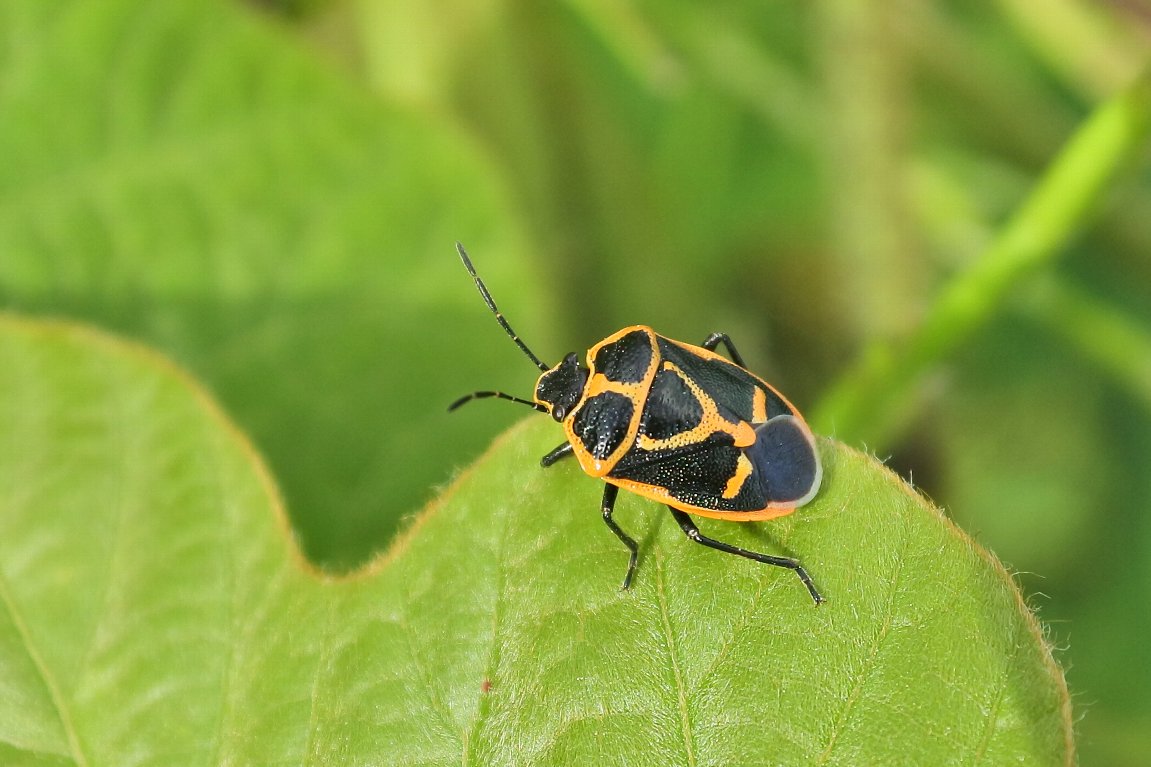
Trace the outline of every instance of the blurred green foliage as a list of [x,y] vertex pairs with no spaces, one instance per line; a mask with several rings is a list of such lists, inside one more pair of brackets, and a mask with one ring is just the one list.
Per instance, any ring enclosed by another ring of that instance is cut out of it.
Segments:
[[449,419],[442,406],[474,387],[528,394],[535,373],[488,317],[453,254],[452,241],[463,239],[512,322],[545,361],[639,321],[687,341],[721,329],[733,335],[753,367],[822,420],[825,432],[878,450],[1018,571],[1051,630],[1081,708],[1080,747],[1084,764],[1141,765],[1151,759],[1151,672],[1141,645],[1151,626],[1151,362],[1151,181],[1146,154],[1088,146],[1081,161],[1124,171],[1100,181],[1048,255],[1007,276],[977,323],[938,325],[952,340],[913,365],[894,403],[862,426],[838,430],[834,397],[865,379],[871,361],[918,347],[923,320],[996,249],[1009,219],[1085,117],[1127,87],[1149,58],[1151,4],[1076,0],[902,3],[606,2],[502,3],[341,0],[271,3],[18,0],[0,5],[0,305],[10,310],[81,318],[149,342],[182,361],[210,386],[270,459],[308,553],[333,568],[361,562],[517,413],[477,404]]

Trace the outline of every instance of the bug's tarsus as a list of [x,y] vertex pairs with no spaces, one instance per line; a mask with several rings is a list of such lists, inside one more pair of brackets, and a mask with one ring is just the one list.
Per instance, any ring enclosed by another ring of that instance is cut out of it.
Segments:
[[619,489],[617,485],[606,484],[601,506],[604,522],[621,541],[628,547],[630,554],[628,568],[621,586],[621,590],[629,590],[636,567],[638,558],[638,545],[635,540],[625,533],[622,530],[614,520],[612,516],[617,495]]
[[774,556],[751,551],[704,536],[687,513],[669,506],[669,510],[689,539],[706,546],[728,553],[737,555],[763,563],[793,570],[807,588],[815,604],[819,605],[825,601],[815,586],[808,573],[798,560],[791,558]]
[[548,411],[542,406],[537,403],[498,391],[478,391],[466,395],[458,399],[447,408],[449,412],[454,410],[466,403],[475,399],[496,398],[503,399],[529,406],[538,411],[546,413]]
[[549,467],[564,458],[573,455],[573,446],[569,443],[565,442],[545,455],[540,462],[541,466],[545,468]]
[[535,355],[518,336],[498,309],[488,290],[473,266],[462,244],[458,242],[456,244],[457,250],[466,268],[473,278],[478,289],[486,305],[492,312],[503,329],[516,344],[542,372],[547,372],[550,368]]
[[720,343],[723,343],[732,361],[738,366],[747,369],[742,357],[727,334],[722,332],[713,332],[703,342],[701,346],[710,351],[714,351]]

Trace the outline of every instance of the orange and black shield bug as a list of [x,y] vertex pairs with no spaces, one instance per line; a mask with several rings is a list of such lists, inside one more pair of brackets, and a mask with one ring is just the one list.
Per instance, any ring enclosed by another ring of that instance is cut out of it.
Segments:
[[[532,401],[495,391],[478,391],[456,400],[449,411],[473,399],[495,397],[523,404],[548,414],[563,426],[567,440],[540,460],[544,468],[573,455],[584,472],[606,482],[601,511],[605,523],[631,552],[622,588],[629,588],[638,559],[638,545],[612,518],[619,487],[666,504],[688,538],[711,548],[795,571],[817,605],[824,600],[801,563],[796,559],[753,552],[702,535],[689,514],[736,521],[762,520],[787,515],[813,498],[819,489],[823,473],[814,437],[798,410],[770,385],[749,371],[727,334],[713,332],[699,347],[665,338],[646,326],[628,326],[590,348],[585,369],[573,351],[552,368],[541,361],[513,331],[475,270],[462,244],[456,246],[484,301],[506,333],[541,371]],[[722,342],[731,360],[714,351]]]

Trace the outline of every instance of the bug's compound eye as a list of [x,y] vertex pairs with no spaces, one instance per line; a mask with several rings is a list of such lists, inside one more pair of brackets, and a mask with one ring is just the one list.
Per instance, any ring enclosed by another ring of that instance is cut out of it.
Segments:
[[580,367],[577,355],[573,352],[568,354],[558,365],[542,374],[537,384],[535,397],[537,401],[548,407],[553,418],[557,421],[563,421],[581,399],[588,375],[587,371]]

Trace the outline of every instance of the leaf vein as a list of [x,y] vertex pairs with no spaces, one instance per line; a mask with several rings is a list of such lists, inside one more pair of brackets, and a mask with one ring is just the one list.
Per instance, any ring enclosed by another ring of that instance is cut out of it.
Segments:
[[[405,638],[406,644],[422,688],[426,693],[429,707],[435,712],[445,730],[458,738],[463,746],[464,734],[457,729],[450,713],[450,709],[434,685],[434,679],[421,659],[417,644],[414,640],[413,631],[405,613],[400,620],[400,628]],[[411,604],[410,598],[403,603],[405,608]]]
[[1010,652],[1003,665],[993,701],[988,713],[987,723],[982,737],[974,756],[972,764],[977,766],[984,760],[995,732],[999,709],[1002,704],[1009,677],[1009,672],[1020,649],[1019,635],[1021,628],[1021,624],[1016,624],[1012,633],[1012,646]]
[[692,722],[688,705],[687,692],[679,662],[677,645],[670,621],[665,585],[666,581],[662,551],[656,560],[656,582],[658,601],[660,609],[661,625],[670,660],[676,688],[678,707],[687,764],[693,767],[696,763],[692,730]]
[[[214,754],[211,764],[225,764],[231,761],[222,758],[224,746],[226,724],[230,721],[233,708],[233,679],[237,665],[237,656],[240,651],[240,639],[243,632],[238,625],[243,612],[239,604],[240,594],[237,572],[238,568],[237,553],[232,549],[229,556],[221,556],[222,566],[227,567],[227,581],[230,594],[228,619],[221,622],[229,628],[228,650],[224,654],[224,666],[221,670],[221,685],[220,711],[215,735]],[[227,540],[232,541],[243,540],[238,532],[231,506],[223,497],[221,492],[219,502],[215,506],[221,510],[222,521],[232,530]],[[215,489],[220,490],[218,484]]]
[[309,697],[310,711],[303,751],[301,755],[301,767],[314,763],[312,758],[318,725],[318,718],[321,681],[329,670],[332,646],[332,628],[336,612],[337,598],[326,599],[327,607],[320,646],[320,655],[318,659],[312,681]]
[[[737,622],[732,628],[729,636],[723,641],[718,651],[699,678],[697,686],[702,686],[711,675],[720,667],[745,631],[753,625],[759,604],[765,593],[769,583],[775,583],[767,573],[771,568],[765,568],[763,577],[758,580],[756,590],[749,604],[741,613]],[[786,551],[790,535],[786,533],[778,537],[778,544]]]
[[891,586],[884,612],[884,620],[872,643],[871,649],[855,685],[845,701],[833,724],[826,746],[816,761],[818,765],[826,764],[830,758],[846,725],[847,720],[859,699],[865,686],[874,673],[880,652],[890,632],[896,599],[900,589],[900,583],[903,573],[907,550],[912,540],[904,518],[900,548],[891,582]]
[[[504,618],[507,577],[504,558],[507,548],[506,542],[509,528],[507,507],[505,505],[503,512],[494,560],[496,569],[496,594],[492,610],[491,625],[491,644],[485,669],[485,679],[489,680],[493,679],[500,662],[501,648],[499,638],[502,631],[502,623]],[[471,763],[474,756],[474,745],[487,718],[489,698],[485,696],[480,699],[471,728],[463,737],[461,763],[465,767]]]
[[0,569],[0,596],[10,617],[20,636],[21,642],[46,688],[66,736],[73,761],[80,767],[86,767],[89,763],[81,747],[79,737],[69,709],[58,683],[32,639],[31,633],[22,613],[17,606],[4,573]]

